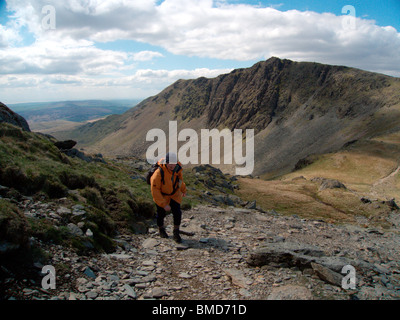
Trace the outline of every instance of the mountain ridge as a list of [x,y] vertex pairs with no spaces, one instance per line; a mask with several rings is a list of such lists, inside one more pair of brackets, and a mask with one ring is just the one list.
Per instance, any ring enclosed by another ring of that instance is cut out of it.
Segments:
[[[259,62],[249,68],[238,69],[211,79],[202,77],[194,80],[178,80],[155,96],[150,97],[122,115],[83,126],[71,132],[64,133],[80,143],[80,136],[88,137],[94,132],[102,132],[105,127],[107,133],[93,136],[80,145],[91,151],[112,155],[136,155],[143,156],[151,143],[146,141],[146,134],[149,129],[159,128],[167,132],[169,120],[178,120],[178,131],[185,128],[191,128],[199,132],[200,129],[255,129],[255,175],[276,176],[292,171],[299,160],[311,155],[335,151],[351,141],[374,136],[391,131],[396,132],[400,130],[400,79],[344,66],[333,66],[310,62],[297,62],[273,57],[267,60]],[[216,165],[226,172],[232,173],[232,166]]]

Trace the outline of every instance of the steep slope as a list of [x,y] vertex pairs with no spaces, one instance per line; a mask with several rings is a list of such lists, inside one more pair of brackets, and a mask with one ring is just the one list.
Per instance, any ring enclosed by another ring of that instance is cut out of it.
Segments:
[[[178,120],[178,131],[184,128],[192,128],[199,133],[200,129],[255,129],[255,169],[253,174],[271,177],[290,172],[299,160],[315,153],[324,153],[339,150],[343,145],[352,140],[400,131],[400,79],[351,68],[270,58],[247,69],[239,69],[212,79],[201,78],[194,80],[179,80],[164,90],[159,94],[144,101],[135,108],[122,115],[81,127],[71,133],[71,137],[81,142],[92,151],[113,155],[118,154],[133,154],[144,156],[146,150],[153,142],[146,142],[146,134],[150,129],[159,128],[168,133],[168,123],[172,120]],[[224,171],[232,173],[233,166],[220,166]]]

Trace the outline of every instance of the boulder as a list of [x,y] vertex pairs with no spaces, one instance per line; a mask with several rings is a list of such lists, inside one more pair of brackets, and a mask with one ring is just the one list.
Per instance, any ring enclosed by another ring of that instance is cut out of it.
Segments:
[[254,201],[249,201],[247,205],[245,207],[248,209],[255,209],[257,208],[256,201],[257,200],[252,200]]
[[64,141],[58,141],[53,144],[59,149],[62,150],[68,150],[73,148],[77,143],[76,141],[72,140],[66,140]]
[[384,204],[388,205],[391,210],[395,210],[399,209],[398,205],[396,204],[395,199],[392,199],[384,202],[386,203]]
[[321,191],[327,189],[334,189],[336,188],[347,189],[345,185],[339,181],[334,179],[328,179],[320,177],[317,177],[310,180],[314,182],[319,182],[320,184],[319,190]]
[[311,266],[311,262],[315,262],[320,257],[324,256],[324,253],[319,247],[289,242],[279,242],[277,243],[266,243],[262,246],[251,253],[247,259],[247,263],[252,266],[259,266],[271,264],[282,264],[287,267],[294,266],[305,268]]
[[19,127],[26,131],[30,132],[31,131],[27,122],[24,118],[10,109],[4,104],[0,102],[0,123],[5,122]]
[[82,152],[74,148],[66,150],[64,150],[64,153],[68,156],[75,158],[75,157],[80,159],[84,161],[89,163],[92,162],[92,158],[87,156]]

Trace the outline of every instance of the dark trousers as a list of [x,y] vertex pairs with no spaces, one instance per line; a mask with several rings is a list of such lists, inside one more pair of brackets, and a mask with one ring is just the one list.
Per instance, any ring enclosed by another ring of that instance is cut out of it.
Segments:
[[[171,199],[169,204],[173,215],[174,225],[178,226],[181,224],[182,214],[180,206],[180,204],[172,199]],[[157,226],[160,227],[164,226],[164,219],[166,215],[166,213],[165,209],[156,205],[157,209]]]

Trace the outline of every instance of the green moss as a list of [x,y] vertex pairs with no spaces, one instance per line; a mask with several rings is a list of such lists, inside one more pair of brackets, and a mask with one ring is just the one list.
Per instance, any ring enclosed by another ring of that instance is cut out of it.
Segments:
[[70,237],[70,235],[67,228],[63,226],[59,227],[54,226],[49,220],[44,219],[28,218],[29,225],[31,230],[30,234],[36,238],[46,242],[52,242],[56,244],[62,244],[67,242]]
[[4,240],[10,242],[19,246],[22,245],[22,246],[27,242],[28,238],[29,227],[26,219],[22,212],[19,210],[17,206],[13,204],[6,200],[0,199],[0,240]]
[[86,198],[88,202],[96,208],[103,210],[105,209],[105,203],[100,192],[96,189],[91,187],[87,187],[81,191],[81,195]]

